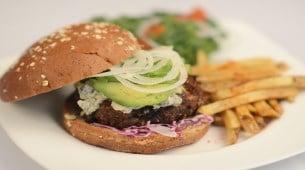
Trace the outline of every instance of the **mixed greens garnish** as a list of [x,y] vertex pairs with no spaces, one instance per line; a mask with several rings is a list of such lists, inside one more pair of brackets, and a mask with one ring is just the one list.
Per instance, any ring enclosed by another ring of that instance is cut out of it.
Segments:
[[167,46],[169,45],[173,46],[175,51],[176,51],[184,58],[184,62],[187,64],[196,65],[196,55],[198,51],[203,51],[208,55],[215,51],[219,48],[219,44],[218,40],[224,37],[224,33],[212,19],[207,17],[207,15],[200,9],[195,9],[192,13],[185,15],[180,15],[172,13],[161,12],[153,13],[153,14],[141,17],[134,17],[124,16],[113,19],[110,19],[102,17],[96,17],[92,19],[92,22],[111,22],[121,26],[127,29],[139,38],[140,43],[142,43],[146,48],[165,45]]

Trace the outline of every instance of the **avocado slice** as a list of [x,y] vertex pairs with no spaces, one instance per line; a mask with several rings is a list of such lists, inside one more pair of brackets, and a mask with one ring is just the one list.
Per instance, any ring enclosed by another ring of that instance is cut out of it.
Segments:
[[155,71],[144,74],[144,76],[153,78],[156,77],[163,77],[171,70],[172,66],[172,65],[169,61],[168,63],[159,69]]
[[[91,85],[99,92],[100,92],[107,97],[113,101],[121,105],[128,107],[134,108],[138,108],[146,106],[150,106],[155,105],[167,100],[169,96],[173,94],[173,91],[164,92],[160,93],[145,93],[139,92],[124,86],[114,78],[107,77],[103,77],[103,78],[92,79],[91,81]],[[162,85],[163,84],[161,84],[157,86],[166,86],[166,84]]]

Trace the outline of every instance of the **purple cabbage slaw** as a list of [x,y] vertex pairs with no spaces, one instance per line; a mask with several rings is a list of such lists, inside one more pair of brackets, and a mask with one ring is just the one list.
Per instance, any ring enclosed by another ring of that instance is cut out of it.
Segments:
[[176,122],[175,120],[172,124],[150,124],[150,122],[149,122],[144,126],[131,126],[127,128],[120,130],[116,128],[105,125],[104,125],[97,123],[93,123],[93,125],[110,129],[115,131],[122,135],[124,135],[132,137],[147,137],[153,133],[157,133],[165,136],[172,137],[176,137],[180,135],[181,131],[189,126],[193,126],[200,125],[204,123],[210,124],[213,122],[213,118],[211,116],[205,115],[197,115],[197,116],[190,118],[184,119],[180,121]]

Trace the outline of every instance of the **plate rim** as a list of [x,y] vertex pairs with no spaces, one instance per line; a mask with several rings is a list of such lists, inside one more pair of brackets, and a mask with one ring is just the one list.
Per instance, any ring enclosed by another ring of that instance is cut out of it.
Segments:
[[[255,164],[242,167],[238,168],[241,169],[247,169],[257,167],[261,167],[261,166],[276,162],[280,161],[305,152],[305,146],[302,147],[304,148],[298,149],[300,150],[294,152],[283,154],[282,155],[275,158],[271,158],[267,160],[263,161],[259,163],[255,163]],[[15,145],[25,154],[29,157],[35,162],[41,166],[44,167],[41,163],[36,160],[35,159],[32,155],[28,153],[13,139],[12,134],[8,133],[7,129],[1,123],[0,126],[5,132],[6,134]],[[201,153],[195,153],[191,155],[174,155],[175,159],[177,157],[183,158],[193,156],[194,154],[197,156],[203,154]],[[290,54],[288,51],[278,45],[279,44],[271,40],[266,36],[264,36],[265,38],[273,44],[280,47],[282,50],[289,54]],[[155,159],[156,155],[139,155],[135,157],[135,158],[139,156],[151,159],[151,158]],[[223,149],[227,150],[229,149],[233,149],[231,148],[237,145],[232,145],[234,146],[229,146],[224,148],[220,150],[212,151],[213,152],[223,152]],[[236,22],[246,26],[247,27],[252,28],[254,27],[249,27],[248,24],[235,19],[234,18],[234,22]],[[0,61],[8,60],[9,58],[8,56],[0,59]],[[256,32],[262,35],[265,35],[258,30],[255,29],[257,28],[254,28]],[[158,157],[160,156],[162,157],[167,156],[169,155],[158,155]],[[299,61],[299,59],[293,58],[294,60]],[[291,56],[293,55],[289,55],[287,56]]]

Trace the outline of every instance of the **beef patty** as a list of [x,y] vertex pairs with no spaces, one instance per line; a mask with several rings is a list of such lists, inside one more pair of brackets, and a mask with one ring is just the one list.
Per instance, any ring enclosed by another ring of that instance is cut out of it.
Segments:
[[130,113],[124,113],[120,111],[114,110],[111,105],[111,101],[106,100],[101,104],[100,109],[96,111],[93,115],[87,118],[88,121],[110,126],[115,127],[119,129],[125,128],[131,126],[140,126],[144,125],[149,121],[152,123],[170,124],[174,121],[178,121],[188,117],[192,117],[198,114],[196,111],[200,105],[207,104],[210,100],[210,94],[204,91],[200,88],[199,84],[194,77],[189,76],[189,77],[185,84],[183,85],[185,90],[181,95],[183,101],[181,105],[177,106],[172,106],[162,107],[154,110],[152,106],[148,106],[138,109],[134,110]]

